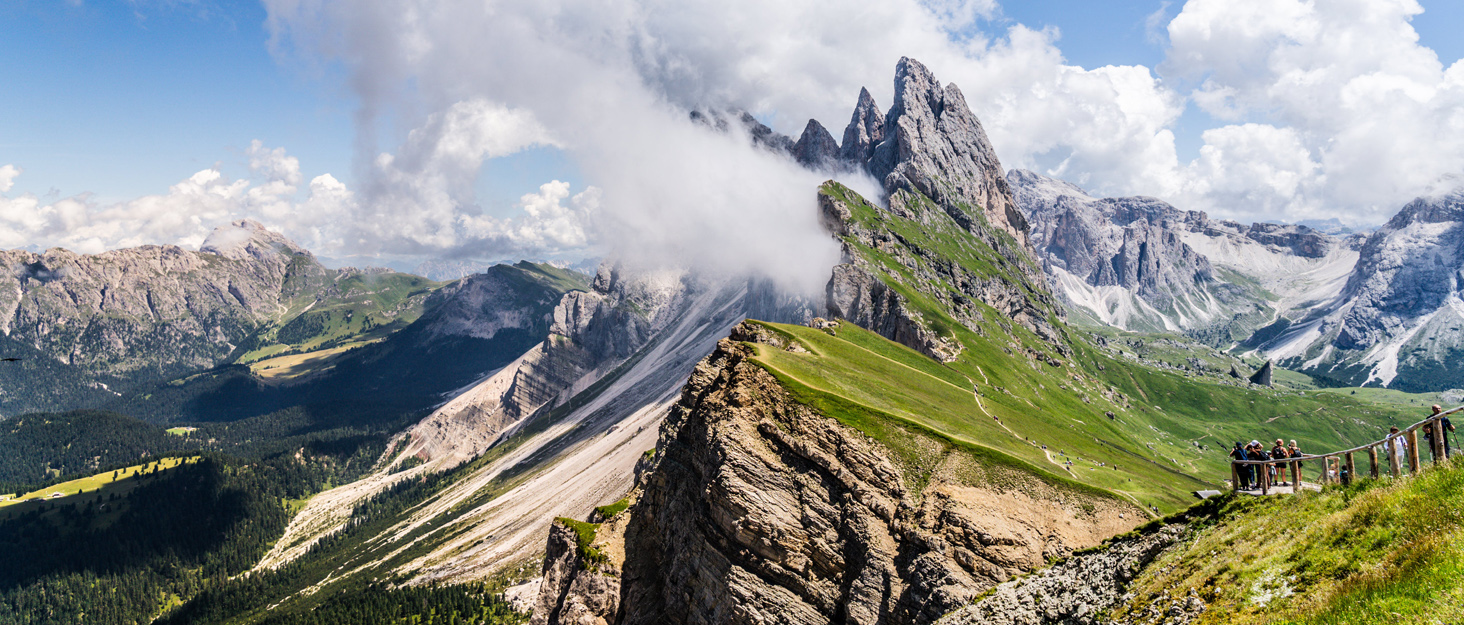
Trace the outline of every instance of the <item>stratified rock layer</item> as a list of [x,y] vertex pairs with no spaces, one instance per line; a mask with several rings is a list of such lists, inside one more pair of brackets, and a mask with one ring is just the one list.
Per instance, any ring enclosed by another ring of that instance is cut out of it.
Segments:
[[[1141,514],[1128,503],[1059,489],[1019,471],[986,467],[935,439],[910,431],[909,437],[943,459],[922,489],[913,491],[889,448],[857,431],[791,400],[773,376],[749,359],[754,349],[729,338],[697,368],[662,428],[653,465],[642,478],[624,535],[619,623],[928,623],[974,599],[983,590],[1133,525]],[[773,348],[799,349],[746,323],[733,332],[733,339],[770,341]],[[550,602],[561,607],[579,601],[563,596]],[[563,594],[563,583],[541,592]]]

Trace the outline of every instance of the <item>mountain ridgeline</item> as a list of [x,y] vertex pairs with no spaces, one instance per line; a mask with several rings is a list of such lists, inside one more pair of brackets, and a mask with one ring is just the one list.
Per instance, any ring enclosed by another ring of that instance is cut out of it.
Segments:
[[1250,353],[1313,376],[1320,384],[1338,386],[1375,385],[1419,393],[1464,387],[1464,372],[1457,357],[1464,342],[1459,306],[1461,258],[1458,242],[1464,196],[1459,192],[1418,199],[1403,207],[1394,218],[1371,234],[1325,233],[1305,226],[1211,220],[1204,212],[1180,210],[1160,200],[1146,197],[1093,198],[1077,186],[1029,171],[1013,170],[1006,175],[1032,228],[1032,240],[1050,283],[1079,323],[1110,325],[1135,331],[1179,333],[1239,353]]
[[[624,500],[587,516],[557,519],[551,530],[533,619],[537,623],[930,623],[968,606],[1005,582],[1188,504],[1189,492],[1217,484],[1225,446],[1242,432],[1260,429],[1279,412],[1308,411],[1329,425],[1299,435],[1320,448],[1373,435],[1396,413],[1372,410],[1342,395],[1298,396],[1145,368],[1089,342],[1068,327],[1044,277],[1027,224],[985,136],[954,86],[943,86],[918,62],[903,58],[896,70],[894,106],[882,116],[865,91],[837,152],[813,122],[790,150],[798,161],[832,167],[862,167],[883,181],[885,196],[878,204],[833,181],[819,189],[823,223],[843,245],[844,259],[832,271],[825,304],[831,319],[804,326],[744,321],[699,364],[661,424],[655,450],[637,465],[635,486]],[[1121,565],[1140,567],[1174,541],[1145,541]]]

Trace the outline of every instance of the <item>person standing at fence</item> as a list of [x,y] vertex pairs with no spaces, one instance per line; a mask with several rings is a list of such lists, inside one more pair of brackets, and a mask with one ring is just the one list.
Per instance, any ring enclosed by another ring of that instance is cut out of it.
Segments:
[[1294,462],[1303,455],[1295,439],[1289,441],[1287,449],[1288,455],[1292,462],[1290,462],[1292,483],[1295,487],[1300,487],[1301,479],[1298,463]]
[[1390,428],[1390,436],[1395,437],[1392,441],[1393,445],[1393,452],[1397,461],[1397,466],[1401,468],[1408,466],[1408,443],[1405,437],[1398,435],[1400,431],[1398,427],[1394,426]]
[[1271,459],[1279,461],[1273,465],[1274,469],[1273,474],[1275,478],[1274,482],[1278,485],[1290,485],[1286,480],[1286,460],[1289,459],[1289,453],[1284,445],[1284,440],[1277,438],[1269,454]]
[[[1248,459],[1255,461],[1262,461],[1269,460],[1269,456],[1261,444],[1258,440],[1251,440],[1247,448],[1248,450]],[[1264,479],[1269,475],[1268,471],[1270,467],[1264,464],[1252,465],[1256,472],[1253,475],[1254,484],[1258,486],[1260,484],[1260,480]]]
[[[1442,425],[1444,432],[1444,437],[1445,457],[1451,456],[1451,448],[1448,433],[1456,430],[1447,416],[1441,418]],[[1432,444],[1433,428],[1429,427],[1424,429],[1425,438]],[[1431,416],[1435,416],[1442,413],[1442,408],[1438,405],[1433,405]]]
[[[1237,466],[1236,475],[1238,482],[1234,487],[1238,490],[1248,490],[1252,488],[1252,465],[1241,464]],[[1237,441],[1234,448],[1229,455],[1235,460],[1249,460],[1247,451],[1242,442]]]

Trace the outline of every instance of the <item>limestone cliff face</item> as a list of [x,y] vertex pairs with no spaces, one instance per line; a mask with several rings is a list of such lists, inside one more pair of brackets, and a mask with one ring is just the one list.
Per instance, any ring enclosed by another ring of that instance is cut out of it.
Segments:
[[1102,322],[1132,330],[1182,331],[1216,344],[1229,345],[1282,318],[1284,324],[1303,316],[1319,302],[1327,302],[1339,292],[1357,259],[1357,242],[1317,232],[1305,226],[1212,220],[1202,211],[1182,211],[1152,196],[1095,198],[1074,184],[1025,170],[1011,170],[1006,177],[1032,228],[1032,240],[1037,256],[1055,291],[1073,310]]
[[[654,459],[642,476],[626,516],[623,540],[608,540],[605,547],[624,555],[624,564],[612,574],[620,580],[620,599],[615,611],[594,614],[609,623],[928,623],[970,602],[984,590],[1129,527],[1142,515],[1128,503],[1059,489],[1026,474],[983,465],[943,442],[913,430],[903,433],[939,460],[927,483],[916,488],[886,445],[792,400],[771,374],[750,360],[755,348],[741,341],[761,341],[765,349],[800,349],[752,324],[743,324],[697,367],[662,427]],[[547,575],[564,557],[547,562],[540,606],[557,615],[572,605],[608,604],[573,593],[578,576]]]
[[[1057,304],[1042,277],[1026,275],[1036,267],[1023,261],[1015,263],[997,259],[1007,274],[978,273],[961,262],[954,262],[931,244],[898,234],[894,223],[939,228],[941,220],[955,228],[955,223],[928,202],[913,201],[905,192],[892,197],[889,209],[865,205],[875,216],[874,224],[856,219],[851,202],[863,202],[849,189],[832,194],[828,186],[820,197],[821,221],[828,230],[843,241],[844,262],[835,266],[825,290],[830,317],[844,318],[941,361],[950,361],[960,352],[960,344],[940,332],[913,310],[906,298],[884,281],[895,281],[940,303],[956,320],[975,333],[983,332],[978,322],[984,317],[978,302],[998,311],[997,324],[1005,325],[1014,322],[1045,339],[1062,355],[1070,350],[1049,317],[1057,314]],[[905,272],[890,272],[869,258],[859,248],[873,250],[898,262]],[[968,239],[959,244],[969,249],[977,243]]]
[[[599,270],[589,290],[564,293],[548,319],[545,339],[501,370],[457,396],[410,429],[412,441],[406,452],[425,460],[444,460],[448,465],[475,457],[506,435],[513,433],[534,411],[563,403],[635,352],[670,324],[685,307],[695,281],[682,271],[626,272],[619,267],[608,263]],[[505,305],[504,294],[486,301],[488,311],[498,316],[513,314],[514,308]],[[455,319],[482,320],[485,315],[456,315]],[[444,324],[428,323],[432,329]]]
[[[1049,341],[1062,354],[1069,350],[1049,317],[1062,315],[1036,261],[1029,237],[1029,227],[983,128],[955,84],[943,85],[927,68],[914,59],[902,58],[896,66],[894,106],[882,115],[867,90],[863,90],[845,133],[840,157],[881,181],[884,195],[877,207],[847,190],[820,196],[821,219],[830,232],[844,240],[844,262],[835,268],[825,291],[830,315],[847,319],[945,362],[957,355],[960,347],[912,311],[910,303],[884,280],[902,281],[913,290],[938,299],[966,327],[979,333],[980,302],[998,310],[1001,325],[1011,320]],[[987,268],[979,271],[926,240],[901,235],[900,224],[938,236],[959,247]],[[885,272],[862,253],[860,247],[890,255],[907,271]],[[854,216],[850,201],[869,205],[878,224]],[[990,257],[975,248],[982,244],[991,251]]]
[[981,211],[989,223],[1014,237],[1027,249],[1028,225],[1013,198],[1000,164],[980,122],[970,110],[959,88],[953,84],[943,86],[926,67],[914,59],[902,58],[896,66],[894,105],[885,118],[884,138],[874,149],[868,167],[889,193],[902,189],[917,191],[933,200],[969,229],[976,230],[974,211]]
[[[177,375],[218,365],[262,323],[282,311],[282,302],[298,292],[307,292],[325,282],[328,271],[306,251],[256,223],[243,221],[217,229],[197,252],[174,246],[149,245],[86,256],[57,248],[39,254],[20,250],[0,251],[0,325],[8,355],[45,359],[71,369],[79,379],[137,383]],[[33,397],[30,405],[23,401],[12,409],[54,408]],[[45,396],[46,390],[37,388],[32,395]]]

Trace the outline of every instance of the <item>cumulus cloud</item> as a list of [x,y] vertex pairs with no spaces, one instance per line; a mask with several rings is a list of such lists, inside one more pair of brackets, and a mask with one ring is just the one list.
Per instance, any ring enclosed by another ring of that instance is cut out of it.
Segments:
[[0,192],[7,192],[12,188],[14,179],[20,174],[20,170],[12,164],[7,164],[0,167]]
[[[815,117],[840,135],[861,87],[868,87],[883,107],[891,105],[893,68],[900,56],[917,57],[945,80],[959,83],[1008,165],[1042,166],[1102,191],[1179,190],[1171,126],[1184,105],[1147,67],[1107,67],[1090,70],[1066,64],[1057,46],[1058,32],[1015,26],[993,38],[974,27],[1000,12],[994,0],[788,1],[694,2],[659,0],[501,2],[392,0],[363,7],[320,0],[267,0],[276,49],[285,59],[344,64],[363,103],[360,132],[371,176],[361,189],[362,205],[402,235],[394,249],[422,250],[475,243],[461,225],[477,223],[470,200],[447,178],[435,179],[398,164],[413,138],[393,158],[377,155],[379,115],[434,111],[412,124],[424,128],[469,101],[530,115],[601,191],[596,229],[605,240],[654,262],[676,262],[732,271],[773,272],[812,289],[820,287],[837,252],[815,221],[814,189],[821,178],[799,170],[786,160],[748,146],[744,137],[720,135],[686,121],[689,110],[737,108],[752,111],[783,132],[794,134]],[[473,229],[495,241],[501,227]]]
[[[1254,122],[1210,130],[1205,135],[1207,152],[1188,171],[1187,190],[1178,197],[1216,209],[1256,216],[1267,214],[1229,203],[1232,194],[1211,195],[1208,190],[1248,184],[1250,194],[1273,198],[1262,206],[1279,204],[1291,218],[1342,215],[1359,221],[1382,222],[1412,196],[1427,192],[1441,180],[1464,171],[1464,64],[1457,62],[1446,69],[1432,50],[1420,45],[1410,21],[1424,10],[1413,0],[1341,0],[1330,2],[1291,0],[1190,0],[1167,27],[1172,47],[1161,70],[1168,75],[1200,83],[1190,95],[1197,106],[1219,119]],[[1221,159],[1256,159],[1253,165],[1269,170],[1249,180],[1212,180],[1205,176],[1248,166],[1236,160],[1231,167],[1219,167]],[[1247,150],[1241,143],[1257,148],[1267,143],[1275,152]]]
[[[1179,205],[1239,219],[1342,217],[1354,222],[1380,221],[1412,197],[1464,172],[1464,63],[1445,68],[1410,27],[1421,8],[1412,0],[1188,0],[1170,18],[1167,4],[1145,22],[1146,31],[1168,48],[1161,66],[1076,67],[1063,57],[1060,31],[996,25],[996,0],[692,0],[535,1],[387,0],[362,4],[320,0],[265,0],[274,49],[283,63],[340,64],[359,99],[357,167],[351,189],[327,173],[306,181],[299,161],[280,148],[250,144],[247,181],[206,169],[162,194],[102,207],[86,195],[46,202],[26,194],[0,200],[0,245],[45,239],[94,248],[141,242],[197,242],[209,227],[233,217],[252,216],[325,253],[503,257],[608,250],[643,262],[775,275],[810,291],[821,286],[837,251],[817,226],[813,190],[822,179],[734,134],[717,133],[687,120],[691,109],[746,109],[789,135],[815,117],[840,136],[860,87],[868,87],[883,108],[891,105],[893,65],[901,55],[920,59],[943,80],[959,84],[1006,166],[1036,168],[1107,195],[1155,194]],[[592,186],[574,190],[557,179],[524,196],[512,214],[485,214],[474,193],[479,173],[499,158],[538,145],[564,150]],[[1184,163],[1176,153],[1174,128],[1189,106],[1220,121],[1204,132],[1198,158]],[[19,169],[0,166],[0,192],[8,193]]]

